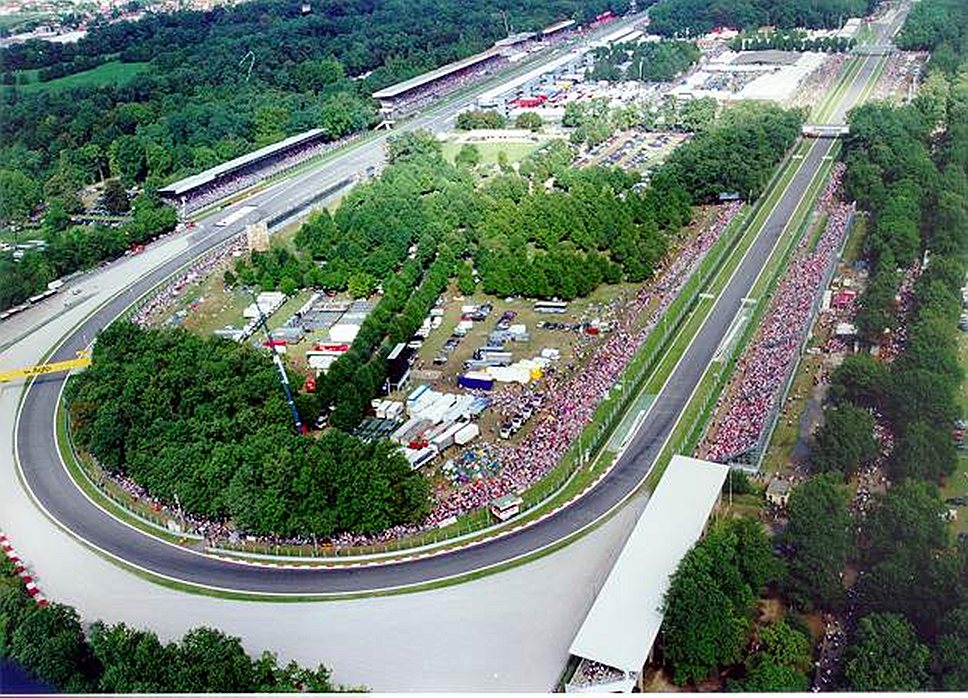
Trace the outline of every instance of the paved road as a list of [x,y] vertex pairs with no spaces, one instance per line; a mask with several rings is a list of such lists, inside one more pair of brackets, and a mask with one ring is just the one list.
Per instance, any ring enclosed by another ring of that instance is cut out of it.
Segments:
[[[159,575],[210,587],[279,594],[339,593],[390,588],[444,578],[495,565],[545,547],[591,523],[622,501],[644,478],[745,297],[773,249],[809,183],[833,145],[832,139],[814,140],[800,168],[722,294],[716,300],[712,312],[666,384],[624,455],[605,479],[579,503],[525,529],[490,542],[426,559],[358,569],[284,569],[257,567],[209,558],[158,540],[131,529],[93,506],[73,485],[62,465],[50,432],[53,417],[65,376],[49,376],[35,382],[26,394],[16,427],[17,451],[29,488],[49,513],[63,525],[104,552]],[[236,225],[221,229],[203,225],[196,234],[192,249],[139,279],[87,320],[57,350],[51,360],[70,357],[135,299],[195,254],[237,232]],[[262,193],[259,203],[263,215],[274,215],[292,204],[293,191],[302,186],[320,188],[369,162],[362,156],[337,159],[324,178],[314,174],[315,183],[284,183]],[[878,60],[870,57],[852,84],[838,113],[842,115],[860,95]]]

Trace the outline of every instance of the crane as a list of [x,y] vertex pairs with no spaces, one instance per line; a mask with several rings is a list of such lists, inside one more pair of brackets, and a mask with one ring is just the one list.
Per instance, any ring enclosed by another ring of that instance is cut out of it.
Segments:
[[301,420],[297,408],[293,399],[286,371],[278,352],[272,342],[271,334],[267,322],[266,318],[259,305],[257,297],[251,289],[246,286],[245,289],[252,298],[258,313],[258,323],[265,333],[266,339],[272,354],[273,360],[280,374],[280,379],[285,395],[286,401],[291,411],[296,429],[301,434],[307,434],[308,430]]
[[29,366],[11,370],[10,371],[0,372],[0,384],[6,383],[19,378],[27,378],[89,366],[91,362],[90,351],[79,351],[76,358],[62,361]]

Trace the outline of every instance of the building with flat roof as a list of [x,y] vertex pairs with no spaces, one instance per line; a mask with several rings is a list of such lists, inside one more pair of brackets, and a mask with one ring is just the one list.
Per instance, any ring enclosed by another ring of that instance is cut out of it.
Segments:
[[788,502],[790,494],[790,481],[778,478],[774,478],[768,485],[765,496],[768,503],[781,508],[786,506]]
[[158,189],[159,195],[170,200],[175,200],[188,195],[198,189],[215,184],[221,178],[236,174],[248,168],[256,167],[265,161],[282,155],[291,149],[307,145],[313,141],[322,139],[325,133],[322,129],[317,128],[298,134],[243,155],[204,171]]
[[570,20],[563,20],[550,25],[541,30],[542,37],[547,37],[561,32],[575,25],[575,20],[568,19]]
[[719,499],[729,468],[717,463],[676,455],[669,465],[627,541],[571,645],[569,652],[579,660],[577,668],[566,684],[566,692],[629,692],[636,686],[662,624],[662,603],[672,575],[685,555],[704,532],[707,522]]
[[373,98],[380,101],[398,98],[410,92],[465,69],[472,67],[501,53],[500,49],[495,46],[485,51],[445,65],[433,70],[387,87],[372,93]]

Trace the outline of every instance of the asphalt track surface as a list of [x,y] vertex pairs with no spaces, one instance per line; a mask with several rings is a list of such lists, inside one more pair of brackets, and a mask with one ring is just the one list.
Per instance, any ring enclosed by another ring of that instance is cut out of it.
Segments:
[[[264,567],[212,558],[162,541],[127,526],[92,504],[75,486],[61,462],[53,434],[56,408],[66,375],[43,376],[28,387],[15,429],[17,455],[30,491],[51,517],[84,541],[119,560],[160,576],[199,586],[252,593],[301,595],[357,593],[419,584],[481,570],[538,551],[595,522],[637,488],[647,473],[758,275],[810,183],[835,141],[817,138],[724,291],[694,341],[689,346],[622,457],[598,486],[573,505],[518,531],[487,542],[421,559],[357,568],[288,568]],[[136,280],[74,330],[50,357],[51,361],[71,358],[132,302],[197,255],[236,233],[245,222],[223,228],[200,226],[189,250]],[[358,172],[369,163],[354,151],[349,158],[338,158],[323,179],[319,174],[268,189],[257,201],[263,217],[292,204],[288,192],[303,185],[317,190],[353,171]],[[838,121],[861,94],[879,61],[868,57],[837,112]]]

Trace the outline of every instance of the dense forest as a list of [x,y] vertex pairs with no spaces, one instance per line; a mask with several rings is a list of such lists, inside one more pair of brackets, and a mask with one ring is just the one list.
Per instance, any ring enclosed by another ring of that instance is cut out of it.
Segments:
[[814,0],[810,3],[799,0],[663,0],[650,10],[651,23],[650,30],[661,35],[672,36],[676,34],[698,36],[720,26],[744,29],[773,25],[783,28],[834,28],[845,19],[867,15],[877,3],[877,0]]
[[682,41],[662,41],[655,43],[639,43],[631,46],[624,44],[596,49],[594,67],[589,73],[589,79],[610,81],[631,80],[661,82],[672,80],[698,61],[700,54],[698,47],[694,43]]
[[[823,426],[817,431],[809,460],[814,475],[793,489],[787,508],[788,524],[774,546],[786,570],[753,594],[780,597],[789,607],[785,623],[806,630],[801,614],[816,611],[847,613],[847,644],[842,670],[832,677],[835,689],[861,691],[965,690],[968,680],[968,541],[953,539],[938,487],[954,472],[959,456],[950,435],[956,419],[962,416],[958,393],[965,377],[958,358],[959,320],[968,249],[968,64],[965,59],[963,7],[945,0],[926,0],[918,6],[904,32],[925,47],[950,47],[929,61],[928,74],[916,99],[909,105],[870,104],[852,111],[844,155],[847,163],[846,194],[871,214],[863,251],[872,273],[856,321],[863,337],[875,346],[900,330],[905,336],[900,354],[891,362],[879,361],[865,352],[849,355],[831,376]],[[711,580],[708,571],[716,561],[735,558],[736,543],[716,534],[699,543],[684,561],[669,590],[665,649],[667,662],[677,682],[700,681],[725,669],[736,687],[751,691],[805,691],[811,656],[796,651],[800,666],[758,671],[778,658],[763,639],[772,625],[758,627],[759,649],[749,650],[751,623],[747,592],[732,572]],[[871,436],[875,415],[894,436],[894,448],[885,465],[890,487],[873,497],[865,513],[849,506],[853,475],[871,459],[877,447]],[[919,264],[927,251],[927,265],[914,281],[908,312],[903,314],[896,301],[903,273]],[[858,570],[856,582],[846,569]]]
[[273,653],[265,652],[256,660],[246,655],[239,638],[228,636],[216,629],[200,627],[187,632],[180,642],[162,643],[153,632],[130,627],[121,622],[112,626],[96,620],[85,632],[75,608],[57,603],[42,607],[29,595],[9,560],[3,556],[0,560],[0,658],[9,658],[55,689],[72,693],[157,693],[288,693],[300,691],[322,693],[343,690],[331,684],[329,671],[323,665],[314,670],[305,669],[293,662],[281,667]]
[[[0,170],[20,171],[41,185],[55,175],[78,184],[97,180],[108,170],[117,175],[125,162],[140,162],[137,179],[169,180],[195,172],[302,130],[321,126],[333,139],[366,128],[375,117],[371,91],[483,49],[506,33],[500,10],[505,10],[513,30],[534,29],[566,16],[582,20],[608,7],[602,0],[519,0],[513,3],[428,0],[327,0],[313,4],[313,12],[303,17],[298,3],[269,0],[199,12],[149,14],[140,21],[96,26],[77,45],[32,41],[0,50],[0,71],[5,73],[0,130]],[[26,69],[40,69],[42,78],[79,71],[104,60],[151,63],[149,68],[119,87],[77,87],[67,90],[19,91],[15,84]]]
[[[339,531],[378,532],[394,525],[422,520],[429,507],[428,481],[413,471],[388,442],[366,444],[338,430],[329,430],[316,440],[295,434],[274,366],[253,348],[216,338],[201,339],[181,330],[142,330],[131,323],[117,322],[100,334],[94,349],[93,366],[70,382],[67,397],[77,445],[90,451],[107,470],[127,475],[159,497],[172,502],[176,494],[186,511],[218,520],[231,519],[240,530],[263,534],[327,536]],[[299,398],[303,419],[314,420],[313,401]]]
[[782,109],[772,105],[741,104],[724,112],[718,122],[697,135],[689,144],[674,151],[663,169],[699,202],[716,201],[721,193],[736,193],[751,201],[760,195],[772,175],[776,165],[798,137],[805,115],[802,111]]

